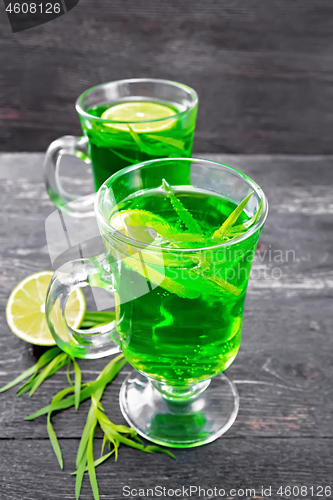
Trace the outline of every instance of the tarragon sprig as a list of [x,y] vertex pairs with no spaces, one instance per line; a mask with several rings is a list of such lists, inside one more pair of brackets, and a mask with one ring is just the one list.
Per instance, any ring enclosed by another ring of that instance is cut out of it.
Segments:
[[[113,455],[117,458],[120,444],[132,447],[147,453],[161,452],[175,458],[173,454],[165,449],[154,445],[144,446],[135,429],[122,425],[116,425],[109,420],[100,402],[106,387],[117,375],[126,364],[126,360],[122,354],[110,361],[94,381],[83,383],[80,367],[76,359],[62,352],[60,348],[54,347],[45,352],[40,358],[37,363],[0,389],[0,392],[4,392],[30,377],[28,381],[20,388],[17,394],[20,395],[30,390],[30,396],[48,378],[61,368],[67,364],[67,377],[69,386],[56,394],[52,399],[50,404],[28,416],[25,420],[32,420],[43,415],[47,415],[47,430],[52,447],[61,469],[63,469],[63,459],[60,445],[53,427],[51,419],[53,412],[73,407],[77,410],[81,401],[91,398],[91,405],[78,450],[76,464],[77,469],[74,473],[76,477],[75,495],[79,499],[84,472],[88,472],[91,485],[95,500],[99,500],[99,494],[95,468]],[[85,316],[80,328],[88,328],[111,322],[114,318],[114,313],[104,312],[86,312]],[[98,459],[94,460],[93,451],[94,436],[98,424],[102,429],[104,433],[101,455]],[[72,364],[74,368],[74,385],[71,379],[70,369]],[[110,450],[103,455],[106,444]]]
[[165,179],[163,179],[163,187],[167,194],[170,200],[173,207],[177,213],[180,219],[191,233],[195,233],[202,234],[202,231],[199,225],[192,215],[174,193],[171,187]]
[[244,232],[255,224],[259,216],[262,207],[263,201],[261,200],[258,208],[254,216],[247,220],[242,223],[242,224],[234,226],[228,228],[225,233],[227,237],[234,238],[244,233]]
[[219,229],[215,231],[212,237],[212,240],[221,239],[234,224],[237,220],[243,211],[254,192],[251,192],[248,196],[244,198],[229,216],[223,223]]

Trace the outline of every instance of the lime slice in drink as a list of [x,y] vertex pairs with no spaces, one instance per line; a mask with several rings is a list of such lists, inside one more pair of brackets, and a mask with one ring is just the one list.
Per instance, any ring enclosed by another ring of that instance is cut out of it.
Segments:
[[148,101],[137,101],[133,102],[124,102],[113,106],[107,109],[101,116],[102,119],[113,121],[115,123],[105,123],[105,126],[111,127],[122,131],[140,133],[158,132],[167,130],[174,126],[177,120],[176,118],[172,119],[172,118],[177,112],[171,108],[165,105]]
[[110,225],[123,234],[144,244],[150,244],[159,237],[165,238],[178,233],[176,229],[169,225],[168,222],[161,217],[148,211],[137,209],[130,209],[128,210],[120,211],[113,215],[110,220]]
[[[13,333],[23,340],[33,344],[47,346],[55,345],[55,342],[48,328],[45,315],[45,303],[47,291],[53,272],[51,271],[43,271],[27,277],[16,286],[9,297],[6,308],[6,316],[8,324]],[[66,320],[69,326],[73,328],[78,328],[82,321],[86,308],[84,295],[80,289],[72,291],[67,302],[65,312]]]

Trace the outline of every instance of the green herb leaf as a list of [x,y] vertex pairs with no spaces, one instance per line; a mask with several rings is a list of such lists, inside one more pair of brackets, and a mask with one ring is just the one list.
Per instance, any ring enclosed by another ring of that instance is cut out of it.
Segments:
[[25,371],[20,375],[10,382],[1,388],[0,389],[0,393],[4,392],[9,389],[13,387],[25,379],[38,373],[38,370],[46,364],[61,352],[61,350],[59,347],[55,347],[50,349],[43,354],[35,365]]
[[197,233],[202,234],[202,231],[199,225],[193,217],[191,213],[185,208],[181,201],[177,198],[172,189],[165,179],[163,179],[163,187],[167,194],[170,199],[172,205],[181,220],[187,228],[191,233]]
[[212,239],[218,239],[223,237],[226,230],[230,228],[237,220],[239,216],[240,216],[254,192],[252,192],[245,198],[244,198],[234,210],[224,222],[220,228],[214,232]]
[[72,361],[72,357],[69,357],[68,360],[66,375],[69,385],[73,387],[73,385],[70,375],[70,370]]
[[[102,456],[94,461],[94,466],[95,468],[105,461],[111,456],[113,455],[115,451],[113,449],[112,451]],[[70,474],[72,475],[77,475],[77,471],[76,471],[72,473]],[[88,470],[88,466],[87,466],[84,471],[85,472],[89,471]]]
[[254,215],[253,217],[246,221],[242,224],[235,226],[231,227],[231,228],[226,230],[226,235],[231,236],[233,237],[231,238],[235,238],[238,233],[241,234],[255,224],[257,220],[261,210],[263,202],[263,200],[261,200],[257,211]]
[[[95,413],[95,404],[92,400],[91,406],[89,410],[85,427],[81,437],[76,459],[77,472],[76,483],[76,487],[75,487],[77,498],[79,497],[80,492],[84,473],[86,469],[86,465],[88,458],[88,446],[90,437],[95,431],[97,423],[97,419]],[[99,376],[99,382],[104,381],[105,383],[108,379],[106,377],[110,370],[109,369],[112,362],[112,368],[116,359],[122,361],[123,357],[122,355],[116,358],[106,366]],[[94,396],[97,403],[99,402],[104,392],[107,383],[97,389]]]
[[114,320],[115,316],[115,312],[108,312],[102,311],[100,312],[96,311],[90,312],[86,311],[84,317],[84,321],[86,320],[96,322],[96,323],[102,321],[102,322],[107,321],[111,322]]
[[163,136],[155,134],[146,134],[147,137],[151,138],[155,141],[165,143],[174,147],[179,150],[183,151],[184,149],[184,141],[167,136]]
[[63,354],[60,354],[49,363],[44,369],[35,379],[30,392],[29,396],[32,396],[34,393],[44,380],[52,375],[61,368],[67,363],[67,354],[65,353],[61,353]]
[[[39,375],[35,375],[20,388],[17,392],[17,396],[21,396],[23,394],[27,392],[32,388],[39,377],[40,377],[41,373]],[[50,377],[66,364],[66,360],[64,363],[60,364],[56,364],[53,369],[49,372],[47,376],[43,381]]]
[[73,391],[73,387],[69,387],[64,389],[58,393],[54,396],[51,402],[50,409],[47,416],[47,429],[50,440],[55,454],[58,460],[61,469],[63,469],[63,460],[60,446],[55,432],[52,425],[51,420],[51,415],[54,410],[54,404],[64,398],[68,393]]
[[22,394],[23,394],[29,391],[33,385],[36,375],[34,374],[29,380],[18,389],[16,393],[19,398]]
[[109,147],[109,149],[111,152],[130,164],[132,164],[134,160],[133,158],[129,158],[129,157],[123,155],[116,150]]
[[75,492],[76,500],[78,500],[80,495],[81,488],[84,474],[86,468],[87,458],[87,449],[78,467],[77,468],[76,475]]
[[74,364],[75,378],[75,410],[77,411],[79,407],[80,403],[81,384],[82,380],[82,376],[80,368],[75,359],[76,358],[72,358],[73,366]]
[[101,455],[100,455],[102,458],[104,451],[105,445],[106,445],[108,441],[105,435],[104,434],[103,439],[101,450]]
[[95,327],[110,323],[115,320],[115,313],[113,312],[86,312],[83,320],[80,326],[80,329],[86,329]]
[[132,125],[127,124],[130,134],[134,141],[137,145],[140,151],[145,152],[146,154],[155,156],[156,154],[156,148],[153,147],[143,142],[140,137],[138,133],[135,132],[131,126]]
[[[75,495],[78,500],[80,495],[84,473],[88,471],[93,494],[95,500],[99,500],[99,493],[95,468],[114,454],[117,461],[119,447],[121,443],[148,453],[161,452],[175,458],[171,452],[158,446],[151,445],[145,447],[134,428],[123,425],[116,425],[109,420],[102,407],[101,400],[106,387],[115,377],[127,362],[122,353],[107,364],[95,381],[83,384],[81,371],[75,358],[70,358],[64,353],[59,354],[59,349],[53,358],[41,373],[37,375],[39,367],[44,366],[41,360],[36,372],[36,366],[25,372],[32,377],[24,386],[24,391],[31,389],[30,395],[38,388],[43,381],[67,363],[67,376],[70,386],[57,393],[53,398],[50,404],[26,418],[27,421],[47,413],[47,429],[51,444],[61,469],[63,469],[63,459],[61,450],[51,419],[53,412],[73,406],[77,409],[80,402],[91,396],[91,405],[89,410],[85,427],[82,434],[76,460],[77,470],[72,474],[76,474]],[[93,450],[93,442],[97,423],[99,423],[104,433],[103,443],[100,457],[94,461]],[[73,388],[70,377],[70,361],[74,365],[75,383]],[[107,443],[110,451],[103,456],[104,449]],[[105,319],[109,322],[111,317],[107,312]],[[114,447],[111,451],[111,442]],[[102,319],[100,315],[99,321]]]
[[94,463],[93,450],[93,441],[95,428],[94,430],[90,435],[89,442],[88,440],[87,457],[87,464],[90,482],[94,497],[95,500],[99,500],[99,493]]
[[[75,396],[71,396],[59,402],[54,405],[54,411],[58,411],[62,410],[67,409],[75,405]],[[90,397],[94,393],[96,389],[93,384],[90,385],[86,384],[86,387],[82,390],[80,396],[80,403],[84,401]],[[44,407],[30,415],[24,418],[27,420],[32,420],[41,416],[47,414],[50,408],[50,405]]]
[[180,233],[170,235],[167,237],[171,240],[178,243],[189,243],[193,242],[198,243],[205,243],[209,240],[206,238],[201,234],[195,234],[191,233],[179,232]]
[[77,468],[78,468],[84,457],[87,450],[88,443],[89,437],[93,429],[95,428],[97,421],[94,410],[92,404],[89,410],[86,422],[80,441],[76,459],[76,464]]
[[51,441],[52,447],[55,454],[58,460],[61,469],[63,469],[63,460],[61,451],[56,434],[53,428],[51,421],[51,410],[48,414],[47,419],[47,429],[50,441]]
[[150,445],[145,447],[144,451],[148,453],[152,453],[159,452],[163,453],[169,456],[175,460],[177,460],[176,459],[175,455],[168,450],[155,445]]
[[[86,387],[81,391],[80,398],[80,402],[86,400],[100,388],[106,385],[112,381],[119,372],[125,365],[127,361],[122,354],[120,354],[106,365],[95,381],[90,383],[85,384]],[[55,407],[54,410],[63,410],[75,405],[75,400],[74,396],[71,396],[66,399],[54,404]],[[26,417],[25,420],[32,420],[40,416],[48,413],[50,406],[49,405]]]
[[71,392],[75,391],[74,390],[73,386],[70,386],[60,391],[54,396],[50,405],[49,406],[49,411],[52,412],[57,410],[57,403],[60,401]]
[[[95,382],[95,386],[92,384],[89,388],[93,387],[97,388],[89,395],[91,396],[94,394],[95,401],[99,402],[104,392],[106,386],[117,374],[126,363],[125,357],[121,354],[112,360],[103,370]],[[77,454],[76,463],[77,469],[82,460],[87,447],[88,439],[92,429],[96,424],[96,419],[94,406],[93,401],[89,410],[85,427],[80,441],[79,448]],[[98,389],[96,383],[103,384]],[[82,391],[81,394],[82,395],[84,391]]]
[[115,449],[115,459],[117,460],[119,444],[122,443],[133,448],[140,450],[147,453],[153,453],[157,451],[166,454],[175,458],[173,454],[167,450],[158,446],[148,446],[146,447],[142,444],[128,438],[124,436],[116,430],[117,426],[111,422],[105,414],[100,410],[96,407],[96,415],[99,423],[103,431],[106,435],[109,441],[113,442]]

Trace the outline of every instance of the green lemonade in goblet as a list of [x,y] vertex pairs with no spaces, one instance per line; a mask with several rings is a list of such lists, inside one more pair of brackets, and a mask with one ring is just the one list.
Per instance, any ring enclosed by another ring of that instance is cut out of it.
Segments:
[[[225,370],[235,359],[240,344],[245,293],[255,247],[259,238],[260,230],[228,252],[215,249],[196,251],[197,247],[210,247],[213,243],[212,236],[238,205],[208,191],[177,187],[172,189],[176,198],[192,219],[192,233],[188,230],[163,189],[147,190],[118,206],[117,212],[110,220],[110,224],[125,234],[129,234],[148,245],[160,244],[161,248],[160,258],[151,257],[145,252],[136,252],[125,247],[123,254],[115,252],[113,247],[108,256],[112,266],[112,259],[117,258],[117,268],[114,272],[118,299],[116,330],[121,339],[123,353],[133,367],[155,380],[174,386],[184,386],[211,378]],[[250,219],[244,211],[237,218],[237,225],[243,224]],[[150,292],[142,296],[143,280],[148,280]],[[193,249],[192,253],[185,256],[176,251],[183,249]],[[127,300],[129,289],[132,293],[131,300]],[[136,298],[135,289],[139,292]]]
[[[120,392],[120,408],[127,422],[143,436],[156,443],[177,447],[191,447],[210,442],[227,431],[236,418],[239,400],[236,387],[223,373],[234,360],[240,345],[245,295],[254,254],[268,211],[267,199],[259,186],[245,174],[224,165],[205,160],[189,158],[171,158],[145,162],[122,169],[103,183],[96,196],[95,213],[105,252],[99,256],[70,262],[52,278],[46,306],[49,327],[58,344],[67,352],[80,357],[95,358],[121,351],[134,369],[126,378]],[[75,287],[88,285],[103,288],[113,294],[115,305],[115,321],[89,331],[70,330],[63,317],[66,299]]]
[[[89,127],[85,127],[83,119],[81,124],[88,139],[89,154],[93,168],[93,174],[96,192],[106,179],[119,170],[129,165],[157,158],[178,157],[187,157],[191,155],[195,124],[195,113],[191,117],[191,122],[184,126],[184,121],[189,121],[189,117],[181,112],[185,109],[159,101],[150,101],[142,99],[134,101],[126,101],[106,104],[92,108],[86,111],[91,115],[109,121],[91,121]],[[184,174],[184,183],[188,178],[188,169]]]
[[[52,142],[47,151],[44,162],[44,174],[47,191],[57,208],[74,217],[80,218],[93,216],[94,194],[80,197],[67,191],[62,185],[59,173],[60,160],[63,155],[74,155],[90,165],[94,182],[95,192],[111,176],[125,167],[152,159],[191,156],[198,104],[198,97],[195,91],[182,83],[158,79],[141,78],[120,80],[97,85],[83,92],[76,102],[76,106],[84,136],[78,137],[66,135]],[[189,164],[180,166],[177,180],[185,185],[189,182]],[[76,184],[80,184],[80,178],[76,178]]]

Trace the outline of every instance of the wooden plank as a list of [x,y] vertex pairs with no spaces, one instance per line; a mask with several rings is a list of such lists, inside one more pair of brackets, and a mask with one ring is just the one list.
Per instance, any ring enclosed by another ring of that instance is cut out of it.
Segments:
[[250,153],[333,153],[330,131],[333,121],[331,109],[333,65],[331,53],[333,27],[332,4],[327,0],[297,2],[256,0],[224,2],[213,0],[204,2],[185,0],[181,5],[176,0],[151,2],[86,0],[65,16],[39,27],[12,35],[6,15],[0,19],[0,65],[4,69],[0,87],[0,150],[45,150],[50,141],[64,134],[80,134],[80,129],[74,108],[75,99],[86,88],[105,81],[142,76],[173,79],[191,85],[198,91],[200,102],[195,151]]
[[[207,490],[211,488],[226,489],[225,499],[237,498],[246,500],[263,498],[260,489],[272,487],[271,499],[288,498],[288,495],[277,496],[279,486],[308,486],[307,499],[317,498],[317,486],[328,486],[333,464],[333,439],[239,439],[226,440],[222,438],[208,446],[186,450],[176,450],[177,462],[162,454],[149,455],[124,448],[120,449],[120,459],[115,463],[111,458],[97,469],[97,476],[101,498],[109,500],[118,500],[125,497],[123,491],[142,488],[166,487],[165,498],[173,498],[167,495],[167,489],[187,488],[197,486]],[[65,458],[65,471],[60,470],[49,444],[46,440],[2,441],[2,451],[0,455],[1,475],[1,499],[6,500],[45,500],[75,500],[74,490],[75,480],[70,474],[75,468],[75,457],[79,440],[68,439],[59,441]],[[91,500],[92,494],[88,478],[84,478],[81,499]],[[248,491],[235,496],[233,489],[255,489],[255,493]],[[199,494],[193,490],[192,498],[199,498]],[[310,486],[314,486],[315,495],[311,494]],[[135,492],[127,498],[135,499]],[[221,498],[217,495],[209,498]],[[185,494],[179,498],[187,498]],[[99,451],[96,446],[96,456]],[[290,498],[303,498],[294,496]]]

